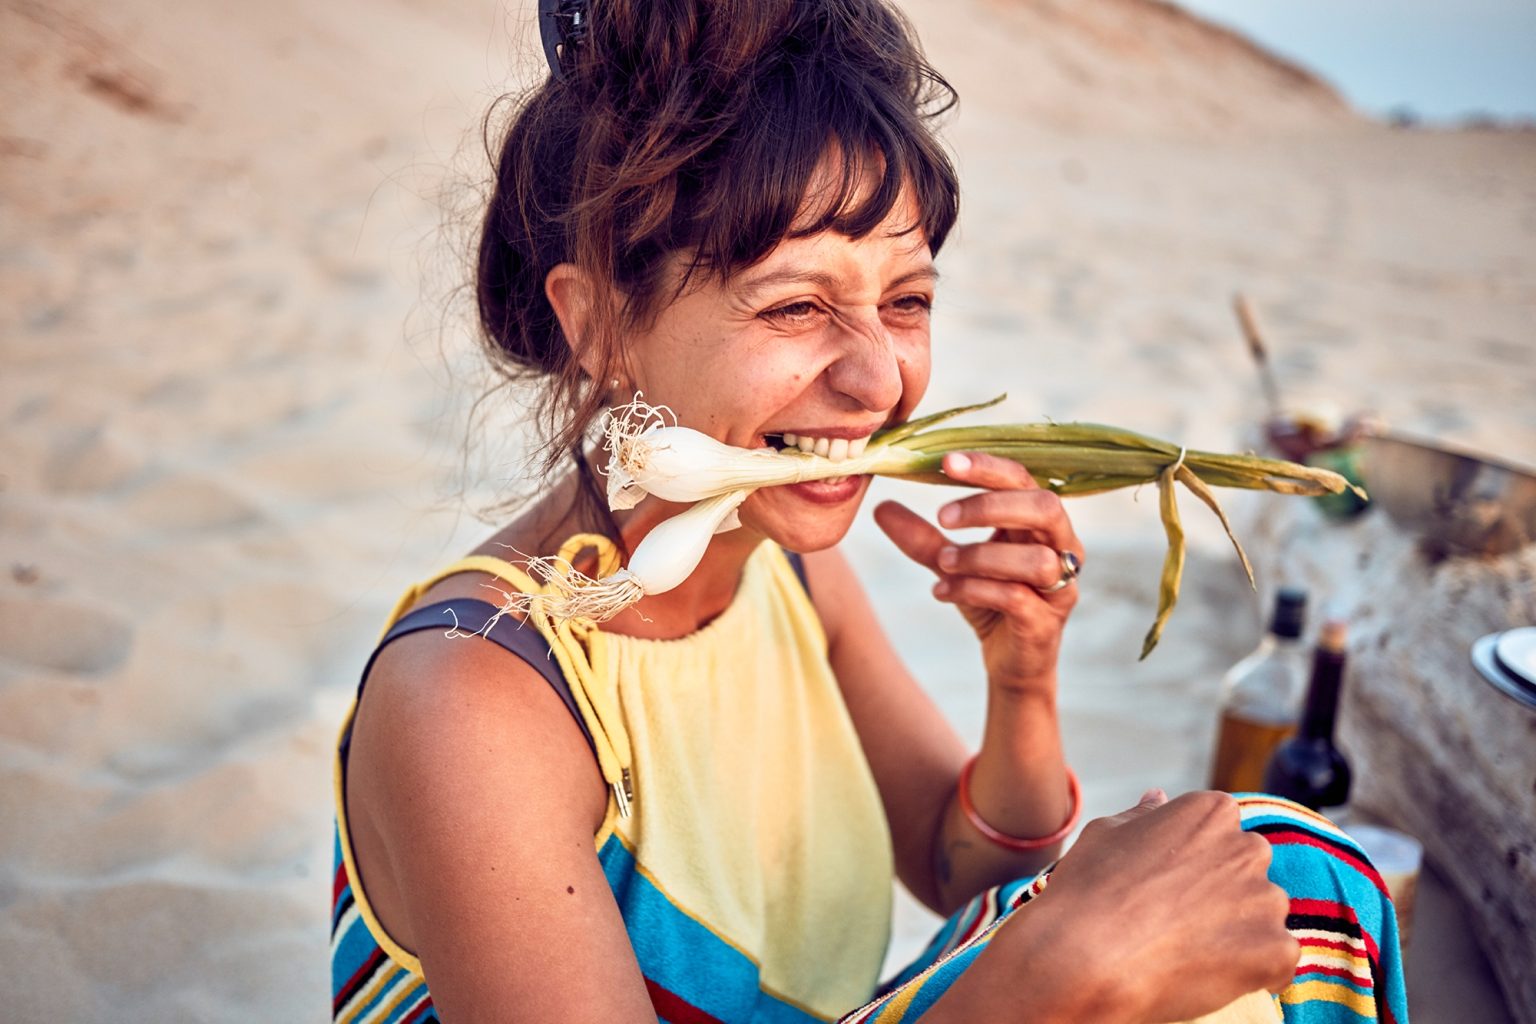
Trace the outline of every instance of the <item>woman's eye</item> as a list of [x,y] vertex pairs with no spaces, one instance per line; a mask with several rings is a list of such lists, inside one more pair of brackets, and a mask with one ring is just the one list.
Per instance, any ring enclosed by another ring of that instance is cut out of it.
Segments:
[[810,301],[802,300],[784,304],[765,311],[758,315],[767,319],[784,323],[804,322],[816,316],[819,312],[818,306]]
[[923,295],[914,294],[899,297],[889,304],[901,313],[910,315],[926,313],[931,310],[932,302],[928,297]]

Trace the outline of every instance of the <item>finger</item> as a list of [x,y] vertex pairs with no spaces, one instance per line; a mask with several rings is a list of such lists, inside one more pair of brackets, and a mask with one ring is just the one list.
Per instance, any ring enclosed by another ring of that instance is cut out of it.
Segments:
[[895,501],[884,501],[874,509],[874,519],[882,530],[907,557],[940,575],[938,557],[941,549],[948,545],[949,541],[937,528],[911,510]]
[[994,490],[1038,490],[1039,485],[1025,466],[1015,461],[981,452],[953,452],[943,458],[943,470],[946,475],[957,482]]
[[1123,824],[1136,819],[1166,804],[1168,799],[1165,791],[1160,788],[1153,788],[1144,792],[1136,805],[1115,815],[1111,816],[1109,820]]
[[936,598],[949,603],[993,610],[1011,618],[1024,619],[1037,612],[1046,600],[1036,589],[1025,584],[968,576],[945,577],[935,585],[933,593]]
[[1017,543],[991,541],[966,545],[945,544],[939,551],[937,565],[945,573],[951,575],[976,576],[1006,581],[1024,583],[1039,590],[1055,584],[1063,574],[1062,558],[1054,548],[1041,544]]
[[939,510],[939,523],[946,528],[985,527],[1032,531],[1052,547],[1060,551],[1071,550],[1081,558],[1083,551],[1064,509],[1061,498],[1052,492],[1036,489],[1031,491],[1011,490],[987,491],[950,502]]

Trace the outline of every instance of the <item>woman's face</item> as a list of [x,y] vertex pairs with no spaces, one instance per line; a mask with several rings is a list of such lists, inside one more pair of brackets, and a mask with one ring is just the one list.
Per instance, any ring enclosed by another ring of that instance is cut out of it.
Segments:
[[[662,311],[650,328],[628,340],[625,359],[635,385],[650,403],[668,405],[681,423],[737,447],[762,448],[773,434],[825,440],[835,457],[842,441],[855,444],[883,426],[906,420],[924,394],[930,375],[929,321],[936,276],[928,243],[920,231],[900,232],[916,220],[911,202],[901,202],[878,229],[858,240],[833,232],[784,241],[763,260],[724,283],[712,280],[694,287]],[[868,484],[868,476],[758,489],[739,510],[742,524],[794,550],[814,550],[835,544],[847,531]]]

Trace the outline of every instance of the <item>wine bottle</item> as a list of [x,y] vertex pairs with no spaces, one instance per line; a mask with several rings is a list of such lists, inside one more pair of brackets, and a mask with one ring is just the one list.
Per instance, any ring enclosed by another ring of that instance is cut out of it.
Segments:
[[1348,802],[1351,783],[1351,771],[1345,756],[1334,744],[1334,733],[1346,664],[1345,648],[1347,629],[1343,621],[1331,620],[1322,628],[1313,661],[1313,669],[1297,734],[1277,747],[1269,762],[1264,779],[1265,791],[1291,799],[1315,810],[1340,807]]
[[1307,653],[1302,640],[1307,604],[1306,590],[1286,586],[1277,593],[1269,630],[1254,651],[1235,664],[1223,679],[1217,739],[1210,777],[1210,788],[1234,792],[1261,790],[1267,763],[1276,747],[1295,732],[1305,689]]

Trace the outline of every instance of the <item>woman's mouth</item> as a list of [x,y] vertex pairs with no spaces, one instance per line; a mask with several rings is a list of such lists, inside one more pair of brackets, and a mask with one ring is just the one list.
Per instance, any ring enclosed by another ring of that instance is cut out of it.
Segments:
[[858,496],[869,477],[860,475],[836,477],[785,485],[779,488],[800,499],[822,505],[834,505],[846,502]]
[[[836,463],[852,460],[863,455],[873,432],[867,429],[828,428],[816,431],[771,433],[762,435],[763,445],[781,451],[797,450]],[[830,476],[829,477],[781,486],[775,490],[783,490],[799,499],[822,505],[837,505],[857,497],[863,488],[867,475]]]

